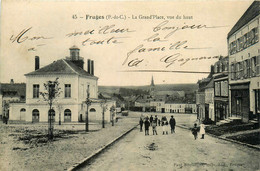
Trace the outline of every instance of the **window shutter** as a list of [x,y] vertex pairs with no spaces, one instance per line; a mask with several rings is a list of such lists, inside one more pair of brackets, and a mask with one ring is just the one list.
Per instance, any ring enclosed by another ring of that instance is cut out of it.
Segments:
[[256,74],[259,75],[260,75],[260,55],[256,57]]

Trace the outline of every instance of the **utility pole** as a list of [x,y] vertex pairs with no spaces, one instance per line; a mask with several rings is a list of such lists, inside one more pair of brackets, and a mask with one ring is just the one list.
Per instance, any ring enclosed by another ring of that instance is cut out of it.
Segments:
[[86,93],[87,92],[86,102],[87,108],[86,114],[86,118],[85,123],[86,121],[85,130],[87,133],[89,131],[89,127],[88,114],[88,110],[89,106],[91,103],[90,99],[89,98],[90,95],[89,90],[89,84],[87,87]]

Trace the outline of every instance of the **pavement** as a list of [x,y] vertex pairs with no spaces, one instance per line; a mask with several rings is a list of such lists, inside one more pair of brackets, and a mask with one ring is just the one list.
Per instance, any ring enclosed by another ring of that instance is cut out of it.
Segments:
[[147,170],[151,171],[156,170],[239,170],[243,171],[248,170],[260,170],[260,164],[259,159],[260,155],[260,151],[255,150],[244,146],[209,136],[205,135],[205,139],[200,139],[194,140],[193,136],[189,130],[176,127],[176,134],[162,135],[162,127],[157,127],[158,135],[151,135],[151,129],[149,136],[145,136],[143,132],[139,132],[139,128],[134,130],[113,146],[110,147],[106,152],[101,154],[95,159],[88,163],[82,168],[79,170],[112,170],[110,171],[118,170],[122,171],[126,170],[135,171],[141,170],[143,171]]

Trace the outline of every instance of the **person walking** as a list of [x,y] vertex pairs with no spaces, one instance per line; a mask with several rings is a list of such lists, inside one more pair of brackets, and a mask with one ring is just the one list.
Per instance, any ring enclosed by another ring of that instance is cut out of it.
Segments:
[[152,114],[150,117],[150,126],[152,126],[153,118]]
[[169,120],[171,129],[171,134],[175,133],[175,128],[176,122],[174,117],[173,116],[172,114],[170,121]]
[[153,120],[152,124],[153,134],[154,136],[156,134],[157,136],[157,132],[156,128],[157,124],[156,120]]
[[168,134],[169,124],[167,118],[165,117],[166,118],[165,125],[165,131],[168,136]]
[[154,119],[156,124],[157,127],[158,118],[156,114]]
[[166,118],[162,121],[163,133],[163,135],[168,134],[168,122]]
[[205,126],[202,122],[202,124],[200,124],[200,133],[202,137],[200,138],[203,139],[204,139],[205,133]]
[[148,120],[148,116],[145,120],[144,124],[145,128],[145,136],[148,135],[149,135],[149,130],[150,122]]
[[192,131],[193,136],[194,134],[194,139],[196,140],[198,136],[198,128],[196,123],[195,122],[194,126],[191,131]]
[[141,116],[139,122],[140,128],[140,132],[144,131],[143,130],[142,127],[143,129],[143,120]]
[[158,117],[158,124],[160,127],[161,121]]

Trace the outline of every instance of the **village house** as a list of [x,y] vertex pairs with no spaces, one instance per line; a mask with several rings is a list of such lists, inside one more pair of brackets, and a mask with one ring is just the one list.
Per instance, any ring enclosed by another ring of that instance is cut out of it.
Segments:
[[[54,116],[54,121],[69,122],[80,122],[85,120],[86,116],[87,104],[86,106],[87,90],[89,93],[89,97],[91,104],[89,107],[89,122],[100,122],[102,119],[102,112],[105,111],[105,121],[109,122],[111,118],[110,108],[116,105],[114,101],[98,99],[98,78],[94,74],[94,61],[88,59],[88,70],[84,71],[84,58],[80,57],[80,49],[75,46],[70,48],[70,56],[56,61],[44,67],[39,68],[39,57],[35,56],[35,71],[25,74],[26,78],[26,103],[14,103],[10,105],[10,121],[21,121],[20,112],[22,109],[24,112],[22,121],[35,123],[40,122],[48,122],[50,113]],[[40,94],[40,92],[46,91],[43,84],[54,80],[58,77],[59,86],[61,89],[61,93],[56,99],[51,110],[50,111],[49,106]]]
[[229,70],[230,68],[229,77],[229,99],[230,115],[240,119],[244,122],[255,121],[259,118],[260,108],[260,45],[259,41],[260,11],[260,1],[254,1],[233,27],[228,34],[227,39],[228,44],[229,64]]
[[214,103],[214,81],[212,77],[209,82],[205,88],[205,118],[207,118],[211,120],[211,121],[215,121]]
[[222,121],[229,118],[230,117],[229,112],[229,106],[228,93],[229,89],[228,84],[228,61],[229,61],[228,57],[222,57],[224,58],[220,58],[214,65],[214,72],[213,76],[214,80],[214,94],[215,114],[215,121],[217,122]]
[[[14,83],[14,81],[15,80],[11,79],[10,83],[0,83],[0,119],[3,119],[3,115],[4,116],[7,118],[9,118],[9,109],[10,103],[16,102],[17,103],[23,103],[25,102],[26,88],[26,84],[24,83]],[[23,112],[23,111],[24,110],[20,111]]]
[[196,97],[197,113],[197,118],[202,121],[214,121],[215,114],[214,113],[214,91],[213,78],[214,68],[215,67],[211,66],[210,75],[209,73],[208,77],[198,81],[198,87],[199,87],[196,93]]

